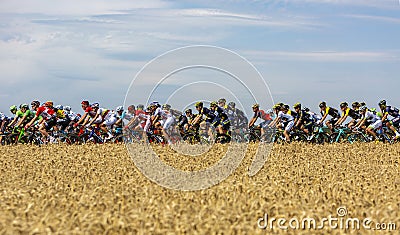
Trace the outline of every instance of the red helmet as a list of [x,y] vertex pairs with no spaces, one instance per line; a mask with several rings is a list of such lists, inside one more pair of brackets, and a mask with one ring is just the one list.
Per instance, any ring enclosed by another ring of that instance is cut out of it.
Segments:
[[46,101],[44,105],[47,107],[52,107],[53,106],[53,102],[51,101]]
[[88,106],[89,106],[89,101],[85,100],[80,103]]

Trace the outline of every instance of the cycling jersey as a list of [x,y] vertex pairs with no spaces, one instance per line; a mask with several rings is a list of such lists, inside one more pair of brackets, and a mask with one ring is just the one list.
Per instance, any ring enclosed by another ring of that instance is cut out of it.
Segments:
[[298,118],[298,114],[294,111],[290,110],[288,110],[287,114],[291,115],[291,117],[292,115],[294,119]]
[[54,109],[44,106],[42,106],[37,109],[36,114],[37,117],[41,116],[47,121],[51,119],[55,119],[56,118],[56,114],[54,110]]
[[102,118],[103,120],[107,118],[105,117],[109,114],[110,110],[104,108],[100,108],[97,110],[97,114],[99,114]]
[[214,113],[209,109],[205,107],[204,107],[199,111],[199,115],[203,115],[207,118],[206,119],[205,121],[209,123],[212,123],[215,117]]
[[366,111],[365,115],[363,116],[363,120],[364,119],[369,122],[372,123],[377,122],[375,121],[380,120],[380,118],[378,117],[379,116],[370,111]]
[[24,113],[20,110],[19,109],[16,113],[16,115],[18,118],[22,118],[25,117],[25,121],[31,120],[35,115],[32,111],[28,109],[29,110],[24,111],[26,112]]
[[326,113],[334,118],[339,118],[340,116],[338,110],[334,108],[330,107],[326,107],[326,109],[322,111],[321,110],[321,114],[323,117]]
[[399,111],[400,110],[395,107],[390,106],[386,106],[386,107],[383,111],[383,115],[386,115],[387,114],[393,117],[397,117],[400,116]]
[[349,116],[354,119],[356,120],[360,118],[361,118],[361,114],[358,112],[348,107],[342,114],[342,118],[344,116]]
[[294,120],[293,116],[289,114],[282,112],[284,111],[279,111],[278,116],[282,122],[290,122]]
[[310,113],[306,112],[304,109],[302,110],[298,113],[298,117],[302,124],[304,123],[308,123],[313,121],[312,116],[311,117]]
[[172,117],[172,115],[169,111],[161,109],[162,108],[157,108],[154,112],[153,116],[154,114],[154,116],[158,116],[163,119],[165,120]]
[[0,114],[0,122],[1,122],[7,118],[1,111]]
[[266,121],[271,121],[272,119],[269,114],[268,115],[265,111],[261,110],[257,110],[259,111],[254,112],[253,118],[260,118]]
[[96,116],[96,112],[92,109],[93,108],[89,106],[89,108],[88,106],[85,110],[85,113],[88,113],[89,116],[93,118],[94,117]]

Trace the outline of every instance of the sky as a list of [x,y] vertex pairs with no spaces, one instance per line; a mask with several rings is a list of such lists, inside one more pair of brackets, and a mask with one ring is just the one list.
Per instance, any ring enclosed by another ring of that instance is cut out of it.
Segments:
[[[178,1],[149,0],[145,1],[67,0],[0,0],[0,111],[10,115],[8,108],[14,104],[28,103],[36,99],[42,101],[53,100],[55,104],[69,105],[78,112],[83,99],[99,103],[104,107],[112,109],[124,103],[126,94],[130,103],[143,103],[148,99],[147,94],[137,98],[133,95],[155,86],[166,74],[165,65],[162,73],[150,65],[162,55],[178,48],[196,45],[207,45],[217,48],[225,48],[233,58],[251,63],[253,69],[260,74],[266,85],[261,84],[256,72],[249,77],[239,71],[247,66],[238,66],[230,59],[222,59],[206,49],[192,58],[194,64],[197,58],[209,57],[208,65],[226,63],[239,74],[246,84],[254,87],[253,93],[263,109],[268,109],[272,104],[280,101],[292,105],[297,102],[318,111],[318,103],[324,101],[336,108],[340,102],[366,101],[369,106],[376,106],[380,99],[385,99],[394,106],[400,107],[400,2],[395,0],[246,0],[224,1],[198,0]],[[156,90],[157,96],[151,98],[172,102],[178,108],[186,107],[199,99],[208,101],[223,97],[240,102],[245,110],[249,110],[253,101],[245,95],[240,84],[233,88],[226,88],[233,78],[220,70],[194,68],[174,74]],[[145,82],[131,86],[133,79],[142,76]],[[173,57],[168,63],[173,64],[183,58]]]

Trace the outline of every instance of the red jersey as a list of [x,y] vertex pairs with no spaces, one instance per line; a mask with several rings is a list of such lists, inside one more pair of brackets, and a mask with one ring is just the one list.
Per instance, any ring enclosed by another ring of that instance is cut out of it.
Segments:
[[91,118],[92,116],[92,118],[96,116],[96,112],[92,109],[93,108],[89,106],[85,109],[85,113],[88,113]]
[[46,121],[56,117],[56,113],[54,109],[44,106],[42,106],[38,108],[36,114],[37,117],[42,116]]

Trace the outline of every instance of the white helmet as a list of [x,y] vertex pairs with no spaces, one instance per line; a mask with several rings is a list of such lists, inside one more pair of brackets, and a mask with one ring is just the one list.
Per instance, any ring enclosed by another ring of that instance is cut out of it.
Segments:
[[123,107],[122,106],[118,106],[116,109],[117,112],[124,111]]
[[59,110],[63,110],[63,106],[62,105],[58,105],[54,107]]
[[64,109],[66,111],[71,111],[71,107],[69,106],[65,106]]

